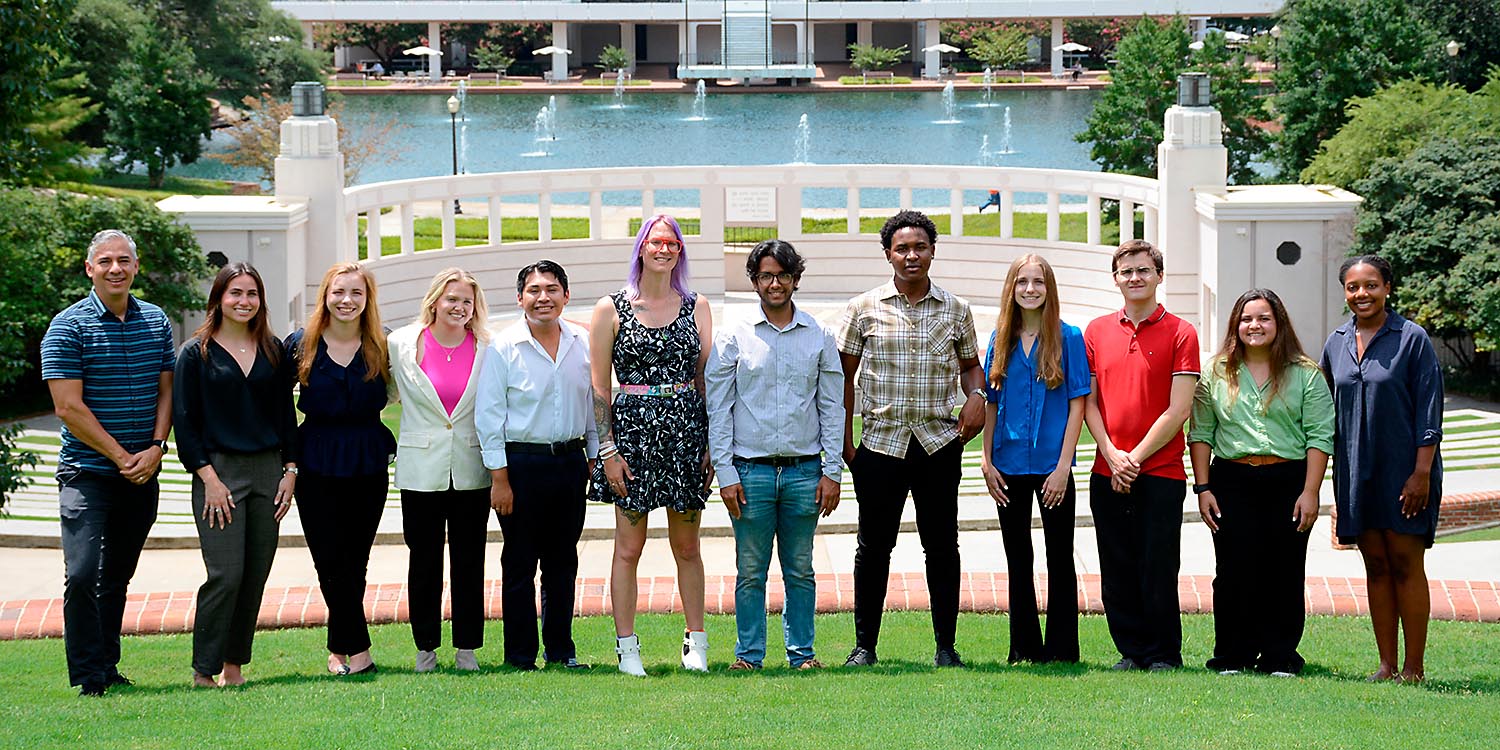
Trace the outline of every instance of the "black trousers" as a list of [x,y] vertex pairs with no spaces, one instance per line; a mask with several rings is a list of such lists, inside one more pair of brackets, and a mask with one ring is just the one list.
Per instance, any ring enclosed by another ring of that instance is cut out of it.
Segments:
[[1091,479],[1090,500],[1099,550],[1102,599],[1111,636],[1120,654],[1144,667],[1157,662],[1181,666],[1181,626],[1178,584],[1181,527],[1186,481],[1141,474],[1127,494],[1114,493],[1108,476],[1093,474]]
[[515,453],[508,454],[510,484],[515,498],[511,515],[497,516],[505,539],[501,558],[504,649],[505,661],[514,665],[534,665],[538,652],[536,578],[540,566],[541,635],[547,661],[561,661],[577,656],[571,631],[578,564],[577,546],[584,524],[586,483],[589,479],[586,460],[581,450],[562,456]]
[[484,599],[484,561],[489,508],[489,488],[471,490],[449,490],[437,492],[401,491],[404,539],[409,549],[409,572],[408,581],[409,611],[414,641],[418,650],[433,651],[441,644],[443,573],[443,552],[445,532],[449,551],[452,645],[458,649],[477,649],[483,645]]
[[1211,466],[1210,486],[1220,508],[1219,531],[1213,535],[1216,559],[1214,586],[1215,655],[1208,663],[1209,668],[1299,673],[1306,662],[1296,651],[1303,633],[1305,616],[1305,565],[1309,533],[1299,533],[1291,516],[1306,479],[1306,460],[1255,467],[1216,459]]
[[206,486],[195,474],[192,483],[192,507],[207,575],[205,582],[198,590],[193,635],[192,669],[207,677],[220,673],[224,663],[243,665],[251,662],[253,642],[265,587],[278,545],[279,527],[274,499],[282,476],[282,460],[278,450],[272,450],[251,454],[209,454],[213,468],[228,490],[235,505],[227,526],[211,528],[202,515],[206,505]]
[[1073,556],[1073,541],[1076,494],[1073,478],[1070,473],[1063,500],[1054,508],[1041,507],[1048,575],[1048,605],[1045,643],[1040,628],[1036,595],[1033,579],[1032,514],[1033,499],[1038,497],[1047,475],[1004,475],[1010,504],[997,507],[1009,578],[1009,662],[1027,661],[1038,662],[1056,661],[1075,662],[1079,660],[1077,579]]
[[386,473],[354,477],[333,477],[303,470],[295,487],[299,515],[328,613],[327,648],[331,653],[347,655],[363,652],[371,646],[364,604],[369,557],[385,505],[388,480]]
[[60,538],[65,567],[63,606],[65,651],[71,685],[101,684],[115,675],[121,657],[120,634],[128,587],[158,509],[159,487],[156,477],[138,486],[118,475],[108,476],[63,466],[58,472],[61,531]]
[[914,437],[903,459],[877,453],[861,445],[850,468],[858,507],[858,534],[854,568],[856,645],[874,651],[878,642],[889,577],[890,555],[896,542],[907,497],[910,493],[915,507],[918,532],[924,553],[934,637],[938,648],[952,648],[955,639],[960,573],[957,520],[957,494],[961,475],[962,443],[956,439],[929,456]]

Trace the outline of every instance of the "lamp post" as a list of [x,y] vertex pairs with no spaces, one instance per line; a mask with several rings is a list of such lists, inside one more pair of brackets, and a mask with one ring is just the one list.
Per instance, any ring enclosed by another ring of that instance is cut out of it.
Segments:
[[[450,121],[452,145],[452,174],[456,177],[458,173],[458,157],[456,123],[456,117],[460,107],[460,103],[456,96],[450,96],[446,102],[447,109],[450,115]],[[462,212],[459,200],[455,196],[454,201],[454,214],[461,214]]]
[[1458,56],[1462,45],[1455,40],[1450,40],[1445,46],[1445,51],[1450,58],[1454,58]]
[[1274,70],[1279,72],[1279,40],[1282,34],[1282,28],[1278,25],[1273,25],[1269,32],[1273,39],[1273,56]]

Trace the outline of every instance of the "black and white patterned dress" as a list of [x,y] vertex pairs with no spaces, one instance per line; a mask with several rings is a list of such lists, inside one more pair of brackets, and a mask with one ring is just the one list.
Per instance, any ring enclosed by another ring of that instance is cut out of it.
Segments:
[[[664,506],[679,512],[704,509],[709,494],[702,460],[707,444],[707,420],[703,395],[695,389],[668,396],[616,394],[612,414],[615,443],[635,478],[627,482],[628,497],[620,498],[608,487],[601,460],[594,467],[590,489],[590,500],[614,503],[626,512],[640,514]],[[663,385],[693,383],[702,345],[693,315],[696,294],[684,299],[673,322],[659,328],[646,327],[636,317],[624,290],[610,295],[620,323],[613,347],[612,360],[617,380],[622,385]]]

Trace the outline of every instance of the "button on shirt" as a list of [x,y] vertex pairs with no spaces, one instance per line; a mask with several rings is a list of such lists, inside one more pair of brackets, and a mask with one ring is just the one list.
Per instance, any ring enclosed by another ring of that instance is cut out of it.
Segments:
[[[43,380],[82,380],[82,400],[100,424],[127,452],[137,453],[152,444],[162,373],[173,371],[175,360],[171,323],[158,306],[130,297],[123,321],[107,308],[93,290],[87,297],[54,316],[40,347]],[[59,467],[76,467],[95,473],[118,475],[115,464],[62,426]]]
[[[992,332],[984,364],[987,398],[997,409],[991,455],[993,465],[1006,475],[1048,475],[1058,467],[1069,414],[1069,401],[1090,393],[1090,378],[1082,334],[1077,327],[1061,323],[1061,361],[1064,379],[1057,387],[1049,388],[1038,374],[1034,359],[1040,349],[1040,337],[1034,342],[1031,353],[1023,352],[1019,341],[1013,346],[1006,363],[1006,376],[999,390],[990,386],[990,375],[995,353],[995,336]],[[1068,465],[1072,466],[1074,457],[1067,456]]]
[[843,426],[843,376],[838,351],[831,336],[807,313],[797,309],[789,326],[779,330],[766,319],[763,309],[757,304],[754,315],[720,331],[705,370],[706,401],[709,423],[709,450],[721,487],[741,482],[732,458],[822,455],[822,474],[836,482],[840,481]]
[[[1097,389],[1097,403],[1109,437],[1116,448],[1128,451],[1140,444],[1157,418],[1169,408],[1173,379],[1178,375],[1198,376],[1200,369],[1197,332],[1192,326],[1159,306],[1138,325],[1132,322],[1123,310],[1097,318],[1089,324],[1084,335],[1086,351]],[[1186,480],[1182,457],[1186,447],[1183,436],[1179,431],[1160,449],[1142,462],[1140,473],[1171,479]],[[1097,452],[1092,473],[1110,476],[1111,472],[1102,452]]]
[[861,391],[862,445],[878,453],[902,459],[914,435],[929,456],[958,437],[957,422],[952,410],[960,403],[959,359],[978,360],[978,355],[972,314],[968,302],[930,283],[927,294],[913,305],[890,281],[851,300],[835,332],[839,352],[862,358],[857,382]]
[[508,467],[505,442],[540,443],[562,442],[585,436],[587,458],[597,457],[598,439],[592,407],[592,388],[588,343],[580,328],[561,320],[562,331],[555,361],[532,335],[528,323],[523,319],[502,332],[487,348],[479,378],[475,420],[486,468],[494,470]]
[[1223,372],[1223,359],[1216,359],[1210,366],[1208,375],[1200,379],[1196,389],[1188,443],[1209,443],[1215,456],[1230,459],[1271,455],[1293,460],[1304,459],[1309,448],[1332,455],[1334,447],[1334,410],[1332,396],[1322,372],[1309,360],[1289,365],[1283,373],[1283,382],[1270,401],[1270,381],[1263,386],[1256,383],[1247,366],[1241,363],[1237,372],[1238,390],[1231,398],[1229,381]]

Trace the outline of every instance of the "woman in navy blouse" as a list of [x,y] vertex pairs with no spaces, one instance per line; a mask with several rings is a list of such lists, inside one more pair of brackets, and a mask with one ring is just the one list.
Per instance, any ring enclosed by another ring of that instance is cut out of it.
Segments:
[[313,311],[305,329],[293,333],[285,342],[301,387],[297,406],[306,417],[297,432],[302,471],[297,490],[302,526],[328,612],[328,670],[339,676],[375,672],[363,603],[370,552],[386,501],[387,469],[395,453],[395,438],[380,418],[391,382],[385,335],[380,321],[374,277],[358,263],[339,263],[325,273],[318,292],[320,303]]
[[[1425,550],[1433,544],[1441,495],[1442,371],[1426,331],[1386,306],[1393,282],[1392,268],[1384,258],[1369,255],[1351,258],[1342,265],[1339,277],[1352,318],[1329,335],[1320,364],[1332,388],[1336,413],[1334,484],[1337,510],[1336,533],[1341,543],[1357,543],[1365,562],[1369,604],[1380,663],[1370,680],[1422,681],[1430,602],[1424,563]],[[1405,661],[1397,672],[1398,627],[1405,632]]]
[[193,636],[193,684],[202,687],[244,684],[241,667],[249,662],[262,595],[278,543],[279,523],[290,508],[297,475],[290,369],[266,317],[263,280],[251,265],[235,262],[222,268],[211,285],[205,320],[181,350],[176,363],[173,386],[175,437],[182,464],[193,474],[192,500],[207,577],[198,594]]
[[[1010,267],[1004,287],[1009,302],[1004,302],[984,361],[988,385],[982,468],[987,489],[997,504],[1010,581],[1010,662],[1078,662],[1076,574],[1073,563],[1073,530],[1076,496],[1071,470],[1083,420],[1084,401],[1091,389],[1088,362],[1080,329],[1062,322],[1054,272],[1045,259],[1030,253],[1017,259]],[[1048,577],[1048,612],[1045,642],[1040,628],[1032,572],[1032,496],[1039,498],[1046,546]]]

